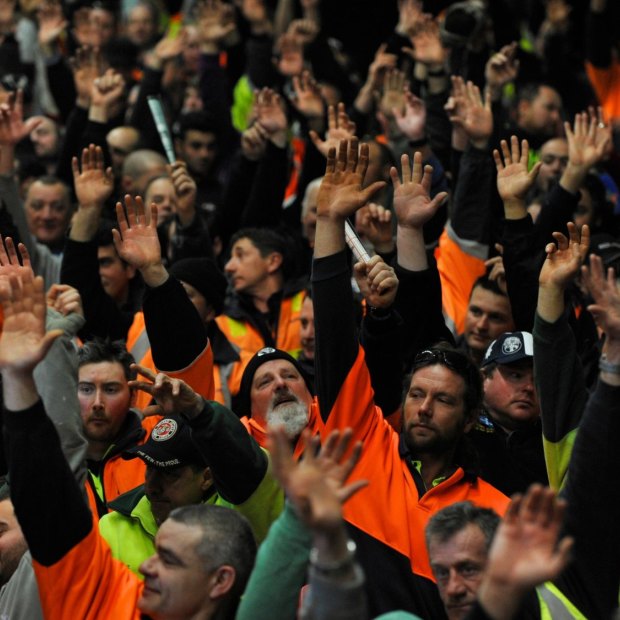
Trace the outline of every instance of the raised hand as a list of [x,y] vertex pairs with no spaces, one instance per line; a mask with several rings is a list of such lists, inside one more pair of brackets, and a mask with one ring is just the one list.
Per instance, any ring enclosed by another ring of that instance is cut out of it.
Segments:
[[407,90],[404,92],[405,102],[405,108],[403,113],[398,107],[393,108],[393,114],[398,127],[405,137],[412,141],[417,141],[423,139],[426,134],[425,130],[426,124],[426,107],[424,101]]
[[187,164],[179,160],[170,166],[170,171],[171,177],[175,190],[177,198],[177,212],[181,214],[186,214],[190,213],[193,215],[195,211],[195,203],[197,188],[196,182],[189,174],[187,170]]
[[83,148],[81,159],[81,172],[77,157],[72,157],[72,168],[75,191],[80,208],[86,208],[93,207],[101,209],[113,192],[114,184],[113,174],[110,166],[106,169],[104,163],[104,157],[102,148],[91,144],[88,148]]
[[16,94],[10,94],[7,103],[0,107],[0,147],[6,147],[13,148],[16,144],[29,135],[42,122],[40,118],[30,118],[24,121],[23,116],[23,92],[20,88]]
[[277,61],[277,68],[281,75],[288,77],[298,75],[302,72],[304,63],[303,52],[303,46],[300,40],[293,35],[285,32],[279,39],[277,45],[277,49],[279,53],[279,58]]
[[253,125],[244,131],[241,137],[241,146],[244,157],[251,161],[257,161],[262,158],[266,150],[269,138],[268,132],[263,128],[259,122],[255,122]]
[[569,166],[580,168],[586,171],[597,163],[602,160],[605,155],[611,139],[610,133],[607,129],[605,123],[600,121],[595,114],[589,116],[586,112],[576,114],[573,129],[568,122],[564,123],[569,149]]
[[378,89],[383,82],[384,76],[386,71],[395,68],[397,59],[395,54],[386,53],[387,44],[382,44],[377,50],[373,60],[368,69],[368,73],[366,83],[367,87],[373,90]]
[[80,294],[78,290],[71,286],[66,284],[53,284],[48,291],[46,297],[46,302],[47,306],[56,310],[64,316],[71,314],[77,314],[84,317],[84,313]]
[[307,118],[323,118],[325,110],[325,104],[319,87],[309,71],[303,71],[300,76],[294,76],[292,80],[294,94],[290,99],[292,104],[298,112]]
[[153,54],[157,58],[159,66],[181,55],[187,44],[188,38],[187,30],[184,28],[179,32],[178,36],[172,36],[168,33],[157,43],[153,50]]
[[376,252],[386,253],[393,251],[394,245],[392,219],[392,215],[391,211],[375,203],[370,203],[356,212],[355,223],[358,232],[371,242]]
[[219,0],[203,0],[197,7],[197,16],[199,37],[202,45],[207,45],[212,44],[217,46],[236,29],[234,10],[232,5],[223,3]]
[[391,118],[397,113],[401,113],[405,110],[406,99],[405,94],[408,90],[404,72],[397,69],[388,69],[384,76],[383,91],[379,104],[379,110],[387,119]]
[[390,174],[394,188],[394,209],[396,213],[399,227],[421,229],[426,222],[431,219],[448,194],[440,191],[431,201],[430,192],[433,169],[431,165],[422,166],[422,155],[419,151],[414,156],[412,168],[407,154],[402,155],[401,160],[402,182],[395,167],[391,167]]
[[297,40],[303,46],[307,45],[315,39],[319,32],[319,26],[313,19],[296,19],[291,22],[288,28],[287,32]]
[[617,286],[615,270],[610,267],[605,275],[602,258],[594,254],[590,254],[589,266],[581,266],[582,280],[594,303],[588,306],[588,310],[593,316],[597,326],[610,338],[616,341],[620,341],[620,293]]
[[568,564],[573,540],[567,537],[559,540],[566,504],[564,500],[557,498],[553,490],[537,485],[532,485],[524,497],[516,496],[511,502],[497,530],[490,549],[485,574],[479,595],[481,603],[488,592],[488,586],[495,584],[502,584],[520,594],[546,581],[555,579]]
[[320,440],[318,436],[311,437],[310,431],[306,429],[301,436],[305,446],[304,457],[300,460],[294,460],[289,438],[282,428],[270,428],[268,432],[268,445],[273,467],[273,474],[284,490],[288,499],[292,504],[298,516],[306,526],[315,530],[330,530],[342,525],[342,505],[351,497],[369,483],[365,479],[345,484],[359,459],[362,447],[361,442],[356,443],[349,458],[344,458],[351,444],[352,432],[350,428],[343,431],[333,431],[319,451]]
[[145,207],[142,199],[139,195],[135,199],[126,194],[125,199],[126,215],[122,204],[118,202],[116,206],[116,211],[119,228],[112,231],[115,248],[119,256],[128,263],[141,271],[146,271],[150,267],[161,264],[161,249],[157,234],[157,208],[155,204],[150,205],[150,216],[147,221],[145,213]]
[[402,36],[412,37],[414,35],[419,24],[423,19],[423,8],[421,0],[399,0],[398,6],[399,10],[399,20],[395,31]]
[[278,133],[285,132],[288,125],[287,119],[280,96],[271,89],[267,88],[255,92],[254,110],[256,115],[257,120],[270,137]]
[[19,280],[28,277],[34,277],[34,273],[32,268],[29,254],[27,248],[23,243],[19,243],[16,250],[12,237],[7,237],[3,240],[0,234],[0,278],[5,280],[11,277],[15,277]]
[[378,308],[387,309],[393,304],[396,297],[399,282],[394,270],[391,266],[387,265],[380,256],[374,255],[367,263],[359,262],[354,265],[354,275],[362,294],[368,305],[372,308]]
[[547,256],[539,276],[540,287],[549,286],[564,290],[576,276],[586,257],[590,241],[590,233],[588,225],[584,225],[580,232],[574,223],[569,222],[567,226],[569,234],[568,240],[562,233],[556,232],[552,235],[557,243],[548,243],[545,249]]
[[339,103],[337,109],[330,105],[328,108],[328,129],[325,140],[321,140],[318,134],[314,131],[309,132],[310,137],[317,150],[327,157],[330,149],[337,149],[342,141],[347,141],[352,140],[355,136],[355,124],[349,118],[346,112],[344,103]]
[[518,74],[519,66],[519,62],[516,58],[518,47],[518,42],[513,42],[499,49],[500,51],[492,55],[485,67],[485,79],[487,87],[494,101],[501,96],[501,91],[504,85],[515,80]]
[[504,159],[503,163],[498,149],[493,151],[493,155],[498,173],[497,178],[497,185],[500,196],[504,202],[514,200],[523,201],[527,193],[534,183],[542,164],[541,162],[536,163],[528,173],[529,143],[523,139],[520,150],[517,136],[511,136],[511,150],[505,140],[501,140],[501,148]]
[[183,413],[193,417],[197,415],[202,411],[204,404],[202,397],[198,394],[186,383],[179,379],[170,377],[162,372],[157,373],[150,369],[133,363],[130,368],[148,380],[132,380],[127,383],[131,388],[140,390],[152,396],[158,405],[149,407],[143,410],[144,415],[165,415],[175,413]]
[[76,52],[76,54],[71,63],[77,94],[77,100],[83,107],[87,107],[90,103],[90,99],[93,87],[94,81],[104,73],[106,68],[103,57],[97,48],[85,47],[81,47]]
[[330,149],[328,153],[326,171],[317,196],[317,216],[335,220],[344,219],[351,215],[370,200],[373,194],[384,187],[385,183],[381,181],[374,183],[368,187],[363,189],[363,184],[369,161],[369,149],[367,144],[363,144],[358,148],[358,140],[354,138],[348,142],[344,141],[340,143],[337,157],[335,148]]
[[58,40],[67,27],[67,22],[63,14],[62,8],[60,3],[53,0],[49,0],[42,3],[37,12],[38,32],[38,40],[41,47],[45,48],[50,46]]
[[482,149],[486,148],[493,131],[493,116],[491,108],[491,96],[488,90],[483,101],[479,88],[469,80],[466,84],[460,76],[453,76],[452,80],[456,109],[449,117],[451,122],[462,127],[472,144],[477,148]]
[[[120,112],[120,108],[125,91],[125,82],[121,74],[112,69],[107,69],[103,75],[95,79],[91,91],[91,101],[90,118],[102,122],[106,122]],[[98,109],[98,116],[94,117],[93,113],[94,109]]]
[[0,367],[6,380],[8,374],[29,376],[39,362],[44,358],[56,338],[63,334],[62,330],[45,331],[46,308],[43,277],[35,277],[31,270],[23,270],[19,276],[14,273],[8,277],[0,278],[0,300],[4,316],[2,332],[0,339]]
[[436,21],[431,15],[425,14],[419,22],[415,31],[411,37],[414,49],[406,48],[403,50],[414,58],[418,62],[422,63],[428,66],[443,66],[447,56],[447,52],[441,43],[439,32],[439,27]]

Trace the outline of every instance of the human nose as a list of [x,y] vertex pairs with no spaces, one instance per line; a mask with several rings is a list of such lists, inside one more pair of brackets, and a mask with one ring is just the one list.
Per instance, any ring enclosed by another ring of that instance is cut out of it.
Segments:
[[155,565],[156,555],[154,554],[142,562],[139,568],[140,573],[146,576],[149,576],[153,574]]
[[488,330],[489,324],[488,316],[486,313],[482,313],[484,314],[481,314],[477,321],[477,328],[480,330]]
[[92,404],[92,408],[95,410],[102,410],[105,408],[105,404],[103,395],[103,391],[99,389],[95,389],[94,398]]
[[224,271],[227,273],[233,273],[235,268],[234,262],[234,258],[232,256],[226,263],[224,267]]
[[451,569],[449,576],[448,581],[445,588],[447,596],[453,598],[457,598],[463,595],[466,591],[465,585],[461,576],[457,570]]
[[431,417],[433,412],[432,399],[431,395],[426,395],[422,401],[420,405],[419,411],[418,413],[420,417]]

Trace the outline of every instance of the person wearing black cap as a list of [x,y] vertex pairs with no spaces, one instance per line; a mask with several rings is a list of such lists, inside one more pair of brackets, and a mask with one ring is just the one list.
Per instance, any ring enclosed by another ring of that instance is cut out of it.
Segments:
[[[136,573],[143,562],[155,552],[155,534],[174,508],[202,503],[221,505],[236,509],[248,519],[258,542],[265,537],[270,525],[283,509],[283,494],[269,472],[267,455],[249,435],[233,413],[217,403],[206,401],[183,382],[140,368],[139,372],[150,380],[133,382],[134,388],[143,389],[156,398],[166,414],[152,430],[148,440],[125,451],[122,458],[129,459],[139,458],[146,464],[145,483],[110,503],[111,512],[100,519],[99,531],[111,547],[113,557],[120,560]],[[166,389],[179,386],[179,395],[170,397]]]
[[468,435],[477,449],[480,465],[480,476],[507,495],[525,491],[534,482],[549,484],[544,459],[539,403],[533,375],[533,341],[530,332],[505,332],[491,343],[482,362],[483,386],[483,410],[475,426]]

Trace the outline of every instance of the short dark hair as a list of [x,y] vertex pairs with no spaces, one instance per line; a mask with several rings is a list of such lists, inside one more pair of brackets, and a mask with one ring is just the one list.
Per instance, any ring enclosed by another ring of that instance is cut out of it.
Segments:
[[29,193],[30,189],[34,183],[39,183],[45,186],[61,185],[63,191],[63,200],[69,209],[72,207],[71,198],[71,192],[69,186],[62,180],[57,176],[45,174],[46,175],[40,176],[33,181],[28,190],[27,194]]
[[248,238],[258,250],[261,256],[265,258],[270,254],[274,252],[281,254],[283,259],[281,270],[286,279],[295,272],[294,255],[291,251],[290,243],[279,231],[268,228],[245,228],[238,231],[232,236],[229,244],[231,249],[238,240]]
[[120,340],[112,341],[106,339],[96,338],[86,342],[78,350],[78,368],[88,364],[95,364],[105,362],[118,362],[123,368],[125,377],[128,381],[136,378],[137,373],[130,368],[131,364],[135,363],[135,359],[127,350],[124,342]]
[[480,287],[497,295],[504,297],[508,297],[507,293],[503,291],[496,280],[489,279],[488,274],[484,274],[477,279],[474,283],[471,290],[470,294],[470,298],[476,288]]
[[470,524],[477,525],[485,536],[486,548],[488,552],[501,518],[494,510],[477,506],[469,501],[463,501],[455,503],[444,508],[433,515],[428,522],[425,529],[425,534],[427,550],[432,539],[445,543]]
[[430,348],[418,353],[414,359],[412,370],[405,379],[402,403],[402,407],[404,411],[404,404],[413,376],[419,369],[436,364],[444,366],[457,374],[463,379],[465,387],[464,397],[465,413],[467,417],[473,417],[477,415],[481,406],[483,394],[483,386],[480,371],[475,363],[462,351],[445,342],[440,342]]
[[219,128],[216,120],[210,113],[203,111],[195,111],[182,114],[174,125],[173,129],[175,137],[184,140],[187,132],[192,130],[207,133],[211,133],[219,138]]
[[254,565],[257,547],[253,532],[247,519],[237,512],[229,508],[208,504],[200,504],[175,508],[168,517],[176,522],[189,526],[198,526],[202,532],[202,537],[196,548],[196,552],[203,563],[205,572],[212,571],[223,565],[231,565],[235,570],[236,575],[234,584],[227,597],[226,612],[222,617],[233,617],[240,597],[244,590]]

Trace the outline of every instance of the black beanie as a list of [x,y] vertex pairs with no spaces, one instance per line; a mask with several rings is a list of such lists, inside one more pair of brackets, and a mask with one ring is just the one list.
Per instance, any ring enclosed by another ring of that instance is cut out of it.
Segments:
[[236,399],[235,413],[240,417],[244,416],[251,417],[251,389],[254,376],[258,368],[263,364],[272,360],[283,359],[288,361],[293,364],[298,371],[305,382],[310,394],[314,394],[312,380],[296,359],[286,352],[281,350],[270,347],[265,347],[257,352],[249,361],[243,373],[240,385],[240,389]]
[[174,263],[169,269],[170,274],[177,279],[190,285],[200,292],[205,298],[208,303],[212,305],[217,315],[221,313],[223,309],[227,286],[227,282],[226,278],[218,268],[213,260],[206,258],[187,258]]

